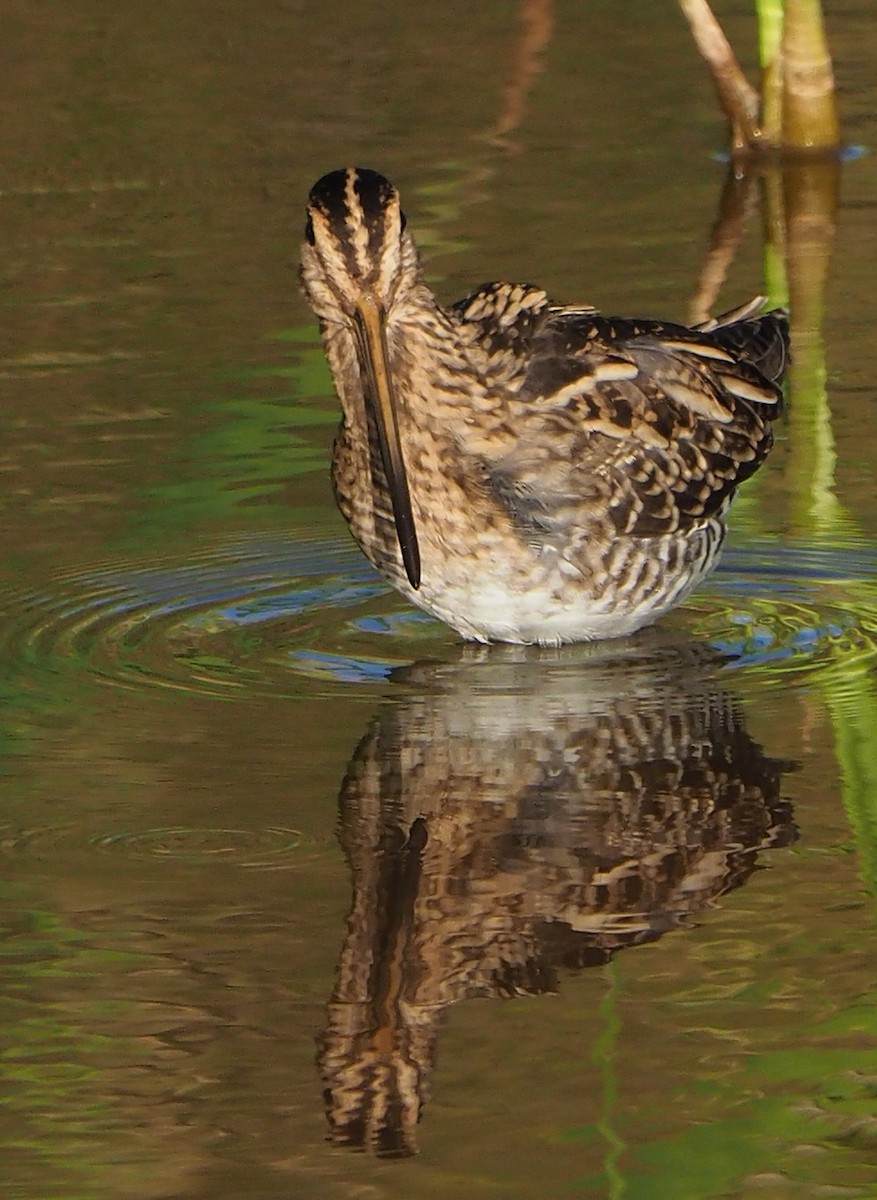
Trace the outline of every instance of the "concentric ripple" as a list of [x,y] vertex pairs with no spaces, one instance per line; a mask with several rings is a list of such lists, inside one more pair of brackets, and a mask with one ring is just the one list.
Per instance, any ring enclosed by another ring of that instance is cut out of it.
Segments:
[[96,850],[139,860],[165,860],[179,864],[231,867],[261,870],[281,870],[293,868],[323,851],[315,839],[296,829],[275,827],[259,829],[173,827],[99,834],[87,839],[76,825],[60,825],[17,829],[10,826],[0,827],[0,857],[29,858],[55,862],[69,854],[75,855]]
[[721,603],[711,605],[707,619],[695,625],[698,632],[702,632],[728,659],[732,668],[758,667],[760,675],[781,675],[787,682],[792,671],[806,677],[816,670],[871,661],[877,654],[877,561],[870,547],[754,546],[728,553],[718,572],[712,597]]
[[166,859],[181,862],[265,870],[284,869],[294,865],[302,850],[313,844],[299,830],[272,828],[258,830],[175,827],[134,832],[107,834],[93,838],[90,844],[97,849],[142,859]]
[[[105,684],[135,689],[170,688],[216,697],[266,694],[297,697],[379,684],[397,667],[417,659],[446,655],[457,639],[439,623],[412,609],[378,578],[350,544],[252,536],[236,538],[183,561],[158,561],[146,566],[117,561],[88,570],[58,574],[44,591],[0,591],[0,665],[8,674],[25,673],[31,686],[55,684],[60,673],[73,670]],[[732,666],[754,668],[762,672],[806,672],[875,655],[877,640],[877,558],[870,546],[820,547],[752,543],[728,553],[712,582],[666,624],[673,635],[690,642],[693,636],[720,650]]]
[[[47,592],[0,592],[0,658],[9,668],[25,670],[32,681],[70,666],[87,672],[96,679],[119,686],[176,688],[214,696],[236,695],[241,690],[299,695],[304,678],[315,675],[312,658],[358,643],[366,645],[374,639],[351,622],[355,615],[365,618],[372,600],[390,600],[391,592],[352,547],[328,543],[239,538],[183,562],[157,562],[149,566],[129,566],[121,561],[87,571],[57,575]],[[382,678],[397,664],[394,660],[375,660],[373,674]],[[380,616],[376,620],[393,628],[393,618]],[[431,631],[441,633],[441,627],[431,622]]]

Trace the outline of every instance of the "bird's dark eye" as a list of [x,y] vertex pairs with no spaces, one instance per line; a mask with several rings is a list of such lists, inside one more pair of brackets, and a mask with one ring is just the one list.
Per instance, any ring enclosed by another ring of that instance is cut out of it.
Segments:
[[307,217],[305,228],[305,237],[308,243],[312,246],[315,244],[315,237],[313,223],[309,214]]

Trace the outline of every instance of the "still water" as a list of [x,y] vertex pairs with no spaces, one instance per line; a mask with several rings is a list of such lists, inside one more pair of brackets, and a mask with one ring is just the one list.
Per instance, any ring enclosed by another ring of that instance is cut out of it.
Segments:
[[[674,5],[609,2],[402,6],[267,4],[31,5],[12,0],[0,49],[0,259],[3,277],[0,534],[1,1194],[29,1199],[177,1198],[666,1197],[877,1195],[877,667],[877,426],[873,420],[876,158],[724,187],[723,132],[707,82]],[[326,469],[337,409],[295,274],[304,198],[315,177],[352,160],[384,170],[399,185],[436,289],[448,301],[488,278],[536,279],[559,300],[675,319],[731,305],[762,289],[766,238],[772,289],[784,263],[797,327],[794,390],[775,454],[737,502],[728,552],[717,577],[657,630],[620,644],[550,651],[470,649],[394,597],[354,550],[332,502]],[[872,0],[852,0],[829,14],[846,140],[877,145]],[[751,66],[751,5],[720,6]]]

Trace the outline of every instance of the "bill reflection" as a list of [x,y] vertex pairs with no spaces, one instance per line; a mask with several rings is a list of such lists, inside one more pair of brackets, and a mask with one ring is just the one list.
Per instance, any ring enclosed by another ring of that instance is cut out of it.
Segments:
[[740,708],[716,681],[716,667],[699,651],[638,653],[603,645],[555,653],[512,649],[464,653],[459,663],[418,665],[397,674],[402,696],[378,713],[353,756],[340,792],[340,837],[353,874],[353,900],[319,1057],[332,1142],[395,1157],[417,1153],[416,1127],[428,1094],[443,1010],[463,998],[535,995],[556,990],[561,970],[603,965],[622,948],[654,941],[750,877],[760,851],[795,839],[790,805],[781,798],[782,776],[793,764],[767,756],[747,732]]

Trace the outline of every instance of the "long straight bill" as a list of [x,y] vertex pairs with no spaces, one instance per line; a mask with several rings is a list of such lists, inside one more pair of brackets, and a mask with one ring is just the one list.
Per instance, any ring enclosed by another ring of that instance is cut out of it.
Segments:
[[381,456],[392,506],[397,536],[407,576],[412,587],[418,590],[421,579],[421,563],[401,442],[395,396],[390,376],[382,306],[369,295],[359,301],[355,314],[366,402],[371,405],[377,430]]

